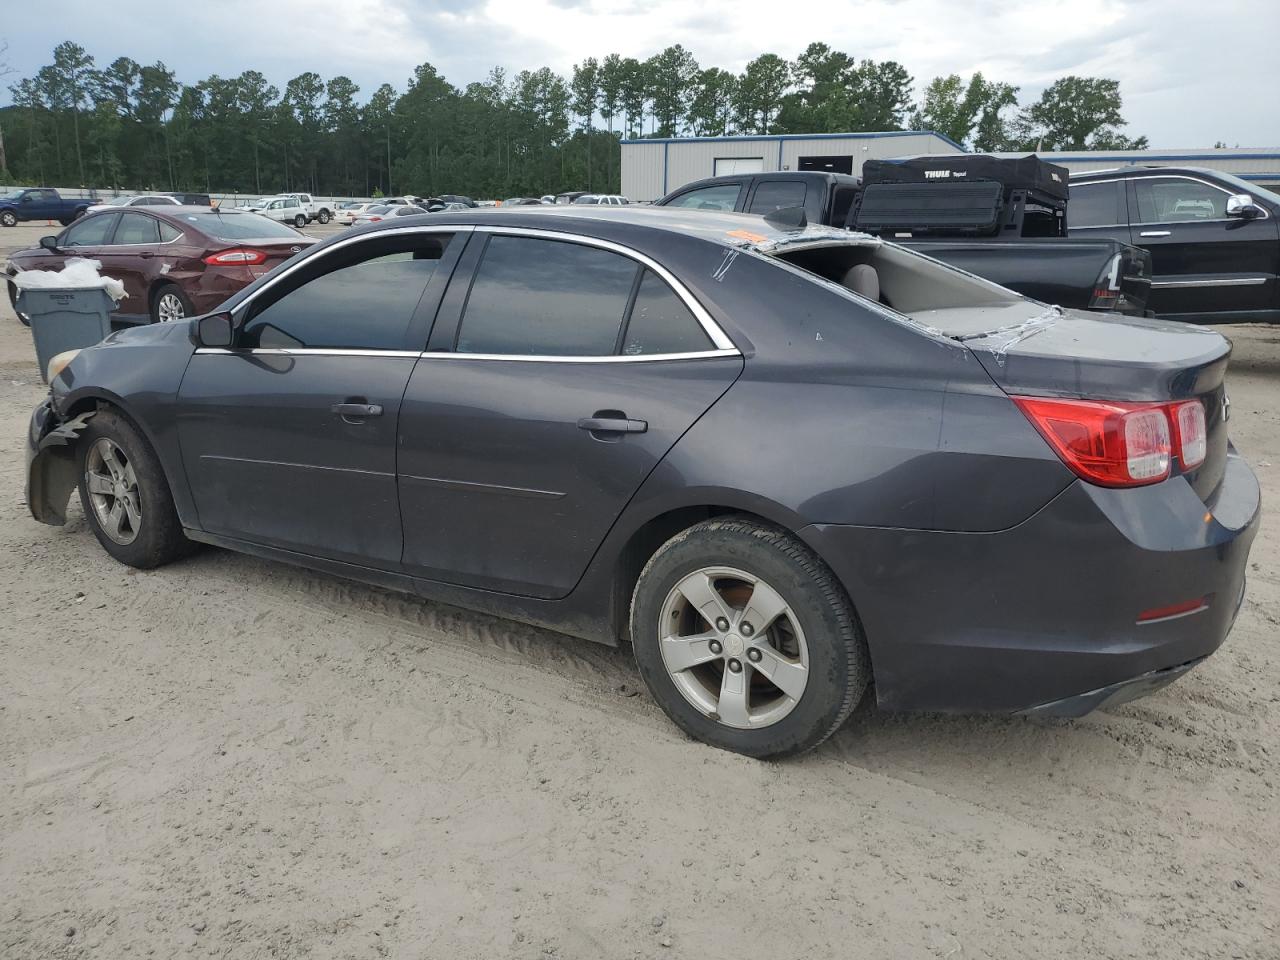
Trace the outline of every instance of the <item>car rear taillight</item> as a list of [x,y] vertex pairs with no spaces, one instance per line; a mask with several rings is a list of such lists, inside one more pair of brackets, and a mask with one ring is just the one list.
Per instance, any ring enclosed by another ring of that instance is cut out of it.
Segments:
[[1089,305],[1089,309],[1100,310],[1110,310],[1118,306],[1121,299],[1121,286],[1120,281],[1122,256],[1118,254],[1111,258],[1096,280]]
[[1100,485],[1112,487],[1137,486],[1162,481],[1169,473],[1172,448],[1169,415],[1165,405],[1027,397],[1013,397],[1014,401],[1060,457],[1081,478]]
[[1181,403],[1175,406],[1173,420],[1181,465],[1183,469],[1190,469],[1200,465],[1205,459],[1207,451],[1207,433],[1204,406],[1198,399]]
[[226,266],[249,265],[260,265],[266,261],[267,255],[262,251],[245,248],[235,248],[206,256],[203,262],[209,265]]

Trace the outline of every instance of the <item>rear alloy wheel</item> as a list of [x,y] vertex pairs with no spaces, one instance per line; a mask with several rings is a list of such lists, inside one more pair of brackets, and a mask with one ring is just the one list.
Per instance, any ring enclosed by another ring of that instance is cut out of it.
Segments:
[[0,212],[0,225],[7,227],[15,227],[18,222],[16,215],[13,211],[7,210]]
[[632,646],[644,680],[662,709],[689,734],[716,746],[760,758],[783,756],[811,749],[837,730],[858,702],[870,679],[869,658],[849,600],[828,568],[800,542],[783,531],[742,519],[705,521],[674,537],[658,550],[639,577],[632,604]]
[[189,301],[176,284],[166,284],[157,291],[153,298],[152,311],[152,322],[163,323],[181,321],[193,315],[194,311]]
[[301,214],[298,214],[293,221],[295,227],[300,230],[305,227],[307,221],[305,216]]
[[328,224],[332,218],[328,210],[321,210],[318,215],[317,220],[322,225]]

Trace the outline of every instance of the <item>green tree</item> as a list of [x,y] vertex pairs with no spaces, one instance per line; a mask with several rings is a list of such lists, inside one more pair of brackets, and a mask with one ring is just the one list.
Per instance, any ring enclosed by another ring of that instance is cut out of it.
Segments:
[[582,129],[586,135],[585,139],[586,161],[586,188],[591,189],[590,171],[591,167],[591,157],[590,153],[592,121],[596,111],[600,94],[599,62],[593,57],[589,57],[580,64],[574,66],[570,88],[572,96],[571,106],[574,113],[582,119]]
[[1117,130],[1127,124],[1121,115],[1122,102],[1118,81],[1110,79],[1069,76],[1059,79],[1045,89],[1040,98],[1022,113],[1022,149],[1074,150],[1095,148],[1109,149],[1117,142],[1146,144],[1145,137],[1133,141],[1125,140]]
[[697,136],[722,136],[727,134],[731,128],[737,85],[737,76],[716,66],[702,71],[698,75],[688,113],[688,123]]
[[70,41],[66,41],[55,47],[53,69],[57,75],[62,91],[62,102],[71,109],[78,172],[81,185],[85,182],[85,170],[81,147],[79,117],[89,97],[93,81],[94,60],[83,47]]
[[661,137],[675,137],[681,132],[699,74],[699,66],[692,54],[681,45],[677,44],[665,49],[650,61],[650,92],[657,135]]
[[740,132],[751,134],[766,134],[774,132],[775,122],[787,91],[792,82],[791,66],[783,59],[775,54],[769,53],[760,56],[748,63],[735,91],[735,123]]
[[621,100],[623,109],[626,115],[626,128],[627,136],[632,138],[643,136],[643,121],[644,109],[648,94],[648,80],[646,66],[637,59],[628,57],[621,61]]

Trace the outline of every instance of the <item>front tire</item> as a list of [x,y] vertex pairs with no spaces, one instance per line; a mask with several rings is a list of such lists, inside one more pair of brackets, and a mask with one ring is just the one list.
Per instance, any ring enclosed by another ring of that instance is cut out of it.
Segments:
[[712,745],[757,758],[783,757],[812,749],[836,731],[856,706],[870,681],[870,659],[849,598],[832,572],[801,542],[782,530],[744,519],[725,518],[702,522],[673,537],[654,554],[640,575],[632,599],[631,630],[634,655],[644,681],[661,708],[686,733]]
[[138,430],[119,413],[107,407],[91,418],[78,441],[79,495],[88,523],[102,547],[119,562],[145,570],[166,564],[190,552],[192,545],[184,536],[165,475],[153,450]]
[[13,211],[6,210],[0,213],[0,225],[7,228],[16,226],[18,222],[16,215]]
[[307,221],[305,215],[299,214],[294,219],[293,223],[296,228],[300,230],[306,226]]

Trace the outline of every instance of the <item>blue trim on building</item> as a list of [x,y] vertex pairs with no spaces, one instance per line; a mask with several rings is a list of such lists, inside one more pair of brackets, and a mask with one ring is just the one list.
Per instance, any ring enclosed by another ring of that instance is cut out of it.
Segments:
[[621,139],[621,144],[628,145],[687,143],[773,141],[779,142],[801,140],[898,138],[909,136],[932,135],[963,152],[967,152],[964,147],[945,135],[929,130],[913,130],[907,131],[863,132],[855,133],[835,133],[698,137]]

